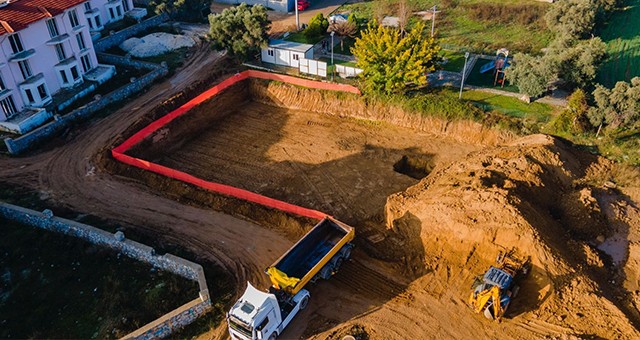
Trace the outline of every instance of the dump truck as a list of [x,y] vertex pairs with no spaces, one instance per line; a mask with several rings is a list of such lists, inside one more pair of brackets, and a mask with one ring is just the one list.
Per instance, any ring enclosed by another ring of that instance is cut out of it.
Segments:
[[267,291],[262,291],[247,283],[247,288],[243,295],[234,305],[227,314],[227,320],[230,334],[232,339],[276,339],[290,323],[295,316],[308,305],[310,294],[304,287],[310,282],[314,282],[319,279],[328,279],[337,272],[344,260],[350,257],[355,232],[353,228],[339,221],[329,217],[325,217],[306,234],[291,248],[264,271],[270,277],[271,285]]
[[468,302],[475,313],[483,313],[486,318],[500,321],[508,308],[511,302],[517,295],[520,287],[516,284],[530,272],[531,266],[530,258],[522,259],[515,256],[515,249],[504,253],[500,252],[496,259],[497,266],[492,266],[482,275],[476,277],[472,285],[472,291]]

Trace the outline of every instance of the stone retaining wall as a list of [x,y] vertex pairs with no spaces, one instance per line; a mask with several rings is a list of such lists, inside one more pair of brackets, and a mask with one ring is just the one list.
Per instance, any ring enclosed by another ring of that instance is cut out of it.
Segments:
[[186,326],[211,309],[211,302],[203,268],[198,264],[170,254],[158,255],[153,248],[132,240],[128,240],[122,232],[111,233],[92,226],[57,217],[49,210],[40,212],[9,204],[0,201],[0,217],[23,224],[80,238],[95,244],[113,249],[126,256],[150,264],[156,268],[182,276],[199,284],[199,296],[190,302],[166,314],[124,337],[128,339],[155,339],[167,337],[173,332]]
[[158,25],[169,20],[169,16],[165,13],[164,13],[145,20],[137,24],[124,29],[94,42],[94,48],[96,52],[103,52],[115,46],[119,46],[123,42],[129,38],[142,32],[152,27],[158,26]]

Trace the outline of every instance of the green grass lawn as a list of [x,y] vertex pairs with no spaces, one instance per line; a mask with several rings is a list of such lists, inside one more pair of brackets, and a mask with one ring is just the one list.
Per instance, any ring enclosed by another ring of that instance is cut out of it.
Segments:
[[602,40],[607,43],[607,50],[609,57],[600,68],[597,76],[596,81],[610,88],[614,86],[617,81],[628,81],[635,76],[640,76],[640,0],[627,0],[626,5],[623,9],[614,13],[607,24],[603,28],[600,33]]
[[[464,47],[472,51],[493,54],[498,48],[506,48],[512,51],[527,52],[537,52],[548,45],[554,35],[545,26],[543,15],[551,4],[538,2],[533,0],[460,0],[456,1],[416,0],[416,11],[427,10],[436,4],[441,12],[436,15],[436,32],[443,45],[458,48]],[[355,13],[358,18],[372,19],[380,2],[366,1],[346,4],[337,9],[335,13],[342,13],[346,12]],[[508,9],[496,15],[491,15],[495,10],[486,8],[483,12],[483,7],[500,6]],[[510,15],[514,8],[521,8],[520,12]],[[413,17],[410,24],[422,20],[417,17]],[[432,21],[426,21],[429,28]]]
[[473,68],[466,81],[466,84],[471,85],[484,87],[489,88],[493,88],[510,92],[519,92],[517,87],[515,85],[511,85],[507,79],[505,86],[501,87],[498,83],[494,87],[494,74],[491,70],[484,73],[480,73],[480,68],[485,64],[490,62],[490,60],[482,59],[478,59]]
[[486,111],[496,110],[513,117],[528,119],[532,119],[538,122],[546,123],[559,109],[550,105],[536,102],[532,103],[526,103],[514,97],[497,95],[490,93],[474,90],[468,90],[463,92],[463,99],[471,101],[477,104]]
[[340,54],[347,55],[351,56],[352,54],[350,49],[355,43],[355,39],[350,37],[345,37],[342,44],[339,42],[335,44],[334,49],[334,53]]
[[302,31],[298,32],[293,32],[288,35],[284,40],[307,44],[311,44],[314,45],[319,42],[325,37],[323,36],[311,37],[307,37]]
[[464,53],[447,50],[441,50],[440,56],[447,59],[446,63],[442,64],[442,69],[447,71],[458,72],[462,72],[465,62]]

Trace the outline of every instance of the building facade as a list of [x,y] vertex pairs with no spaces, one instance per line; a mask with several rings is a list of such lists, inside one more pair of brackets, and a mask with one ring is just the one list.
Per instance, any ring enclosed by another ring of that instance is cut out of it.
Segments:
[[[114,1],[96,0],[89,1],[83,0],[0,0],[0,129],[23,133],[35,127],[50,118],[51,114],[43,108],[52,103],[53,95],[64,89],[71,89],[84,82],[87,75],[98,68],[98,62],[91,38],[91,32],[101,30],[107,23],[122,19],[127,8],[133,8],[131,0],[118,0]],[[20,124],[27,120],[30,124]],[[113,72],[104,76],[110,77]]]

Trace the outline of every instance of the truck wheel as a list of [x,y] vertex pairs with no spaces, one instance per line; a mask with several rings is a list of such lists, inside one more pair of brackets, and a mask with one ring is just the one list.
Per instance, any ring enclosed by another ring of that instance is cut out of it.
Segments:
[[304,310],[307,307],[309,298],[310,297],[306,296],[300,301],[300,310]]
[[343,260],[344,259],[348,259],[350,258],[351,248],[352,247],[346,247],[342,255]]
[[273,332],[269,337],[268,339],[271,340],[276,340],[277,336],[277,332]]

